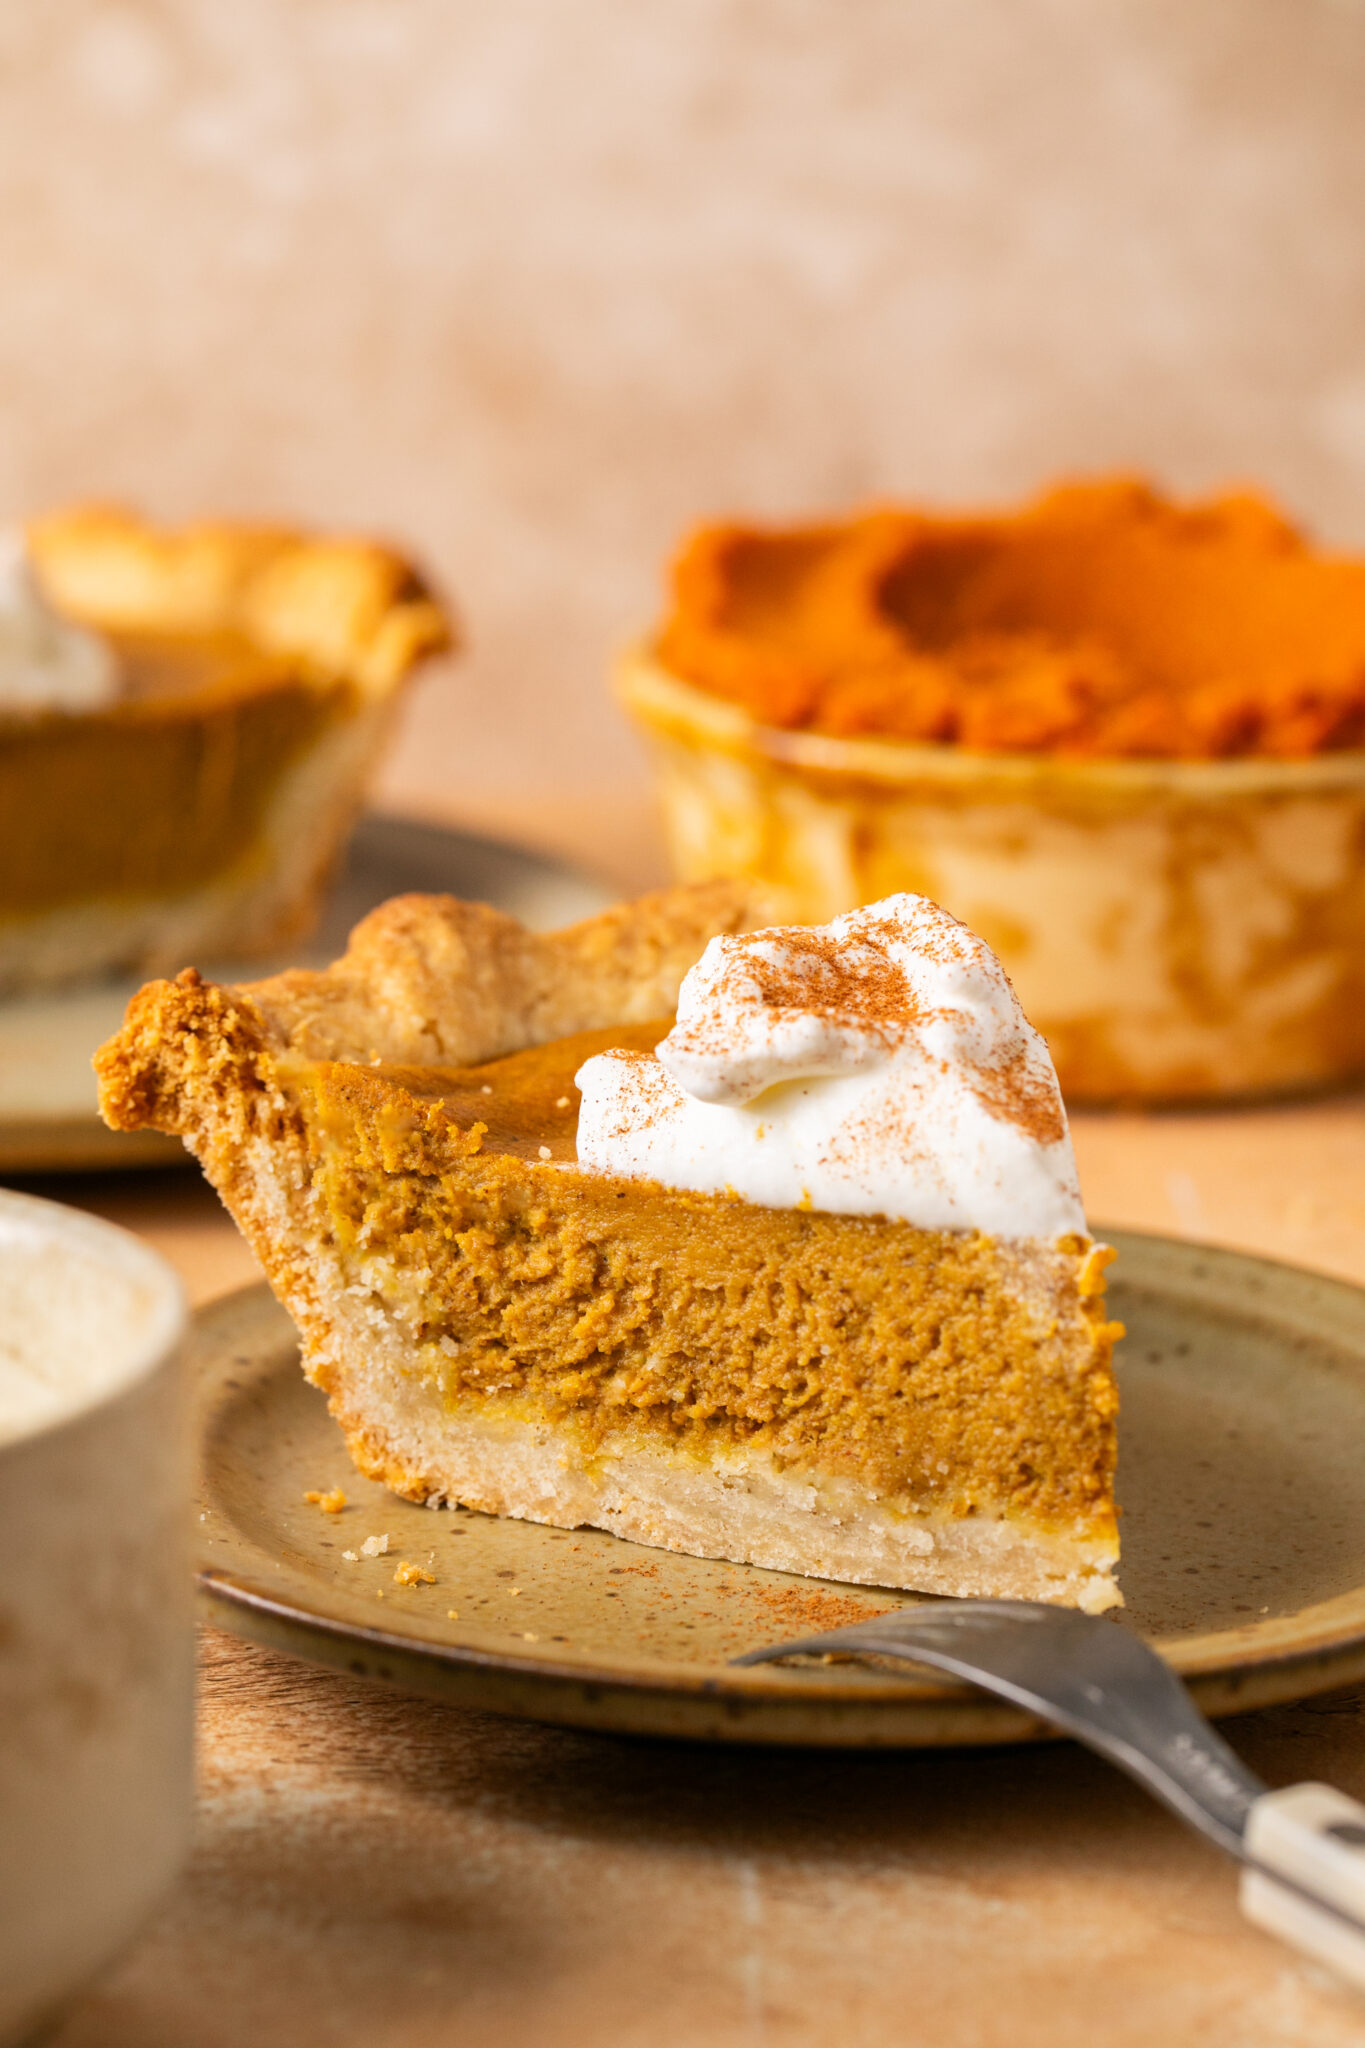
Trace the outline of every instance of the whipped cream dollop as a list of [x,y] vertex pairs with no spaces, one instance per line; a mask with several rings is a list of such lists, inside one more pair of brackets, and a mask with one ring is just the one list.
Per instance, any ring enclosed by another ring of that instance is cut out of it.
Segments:
[[577,1143],[581,1167],[703,1192],[730,1191],[761,1205],[896,1217],[926,1228],[975,1229],[1000,1237],[1054,1237],[1086,1228],[1067,1124],[1050,1053],[1027,1021],[1001,965],[981,939],[927,898],[902,893],[818,927],[780,928],[712,939],[682,984],[675,1026],[652,1055],[618,1049],[589,1059],[575,1077],[582,1094]]
[[83,713],[101,709],[118,695],[118,665],[112,648],[96,635],[64,618],[48,604],[36,582],[21,533],[0,532],[0,713],[36,714],[44,712]]

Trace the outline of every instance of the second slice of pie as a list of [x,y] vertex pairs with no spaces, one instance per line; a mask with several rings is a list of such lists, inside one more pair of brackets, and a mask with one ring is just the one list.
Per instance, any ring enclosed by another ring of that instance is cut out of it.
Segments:
[[591,1524],[649,1544],[833,1578],[944,1593],[1040,1598],[1100,1610],[1116,1602],[1115,1395],[1103,1276],[1109,1253],[1087,1234],[1053,1066],[988,948],[924,898],[899,897],[816,930],[744,931],[754,909],[739,885],[713,883],[645,899],[545,938],[486,908],[445,898],[401,898],[366,919],[336,966],[233,989],[188,976],[144,988],[98,1064],[107,1121],[180,1133],[205,1166],[299,1327],[305,1371],[326,1393],[359,1468],[405,1495],[568,1526]]

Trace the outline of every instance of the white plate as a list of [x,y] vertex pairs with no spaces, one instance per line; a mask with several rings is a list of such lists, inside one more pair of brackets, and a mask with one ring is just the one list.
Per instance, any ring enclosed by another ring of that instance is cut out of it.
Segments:
[[[161,1164],[184,1157],[179,1142],[154,1132],[110,1133],[98,1118],[91,1058],[97,1047],[117,1029],[140,978],[112,981],[0,1004],[0,1172],[12,1173]],[[350,928],[371,909],[393,895],[410,891],[449,893],[490,903],[536,928],[549,929],[592,915],[613,900],[607,887],[541,854],[459,831],[374,813],[360,820],[330,896],[322,923],[307,948],[285,957],[200,965],[213,979],[250,980],[291,965],[324,964],[342,953]]]

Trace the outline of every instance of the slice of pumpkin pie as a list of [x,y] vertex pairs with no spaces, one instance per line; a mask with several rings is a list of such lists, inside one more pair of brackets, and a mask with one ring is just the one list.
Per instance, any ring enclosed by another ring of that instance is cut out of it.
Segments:
[[746,930],[754,909],[740,885],[719,882],[658,894],[545,938],[487,908],[446,898],[400,898],[366,919],[335,966],[232,989],[189,975],[145,987],[97,1063],[108,1122],[180,1133],[203,1163],[300,1329],[304,1370],[326,1393],[359,1468],[405,1495],[572,1527],[588,1523],[649,1544],[827,1577],[944,1593],[1042,1598],[1099,1610],[1116,1602],[1115,1395],[1102,1272],[1110,1254],[1088,1236],[1052,1062],[985,944],[923,897],[898,896],[815,929]]

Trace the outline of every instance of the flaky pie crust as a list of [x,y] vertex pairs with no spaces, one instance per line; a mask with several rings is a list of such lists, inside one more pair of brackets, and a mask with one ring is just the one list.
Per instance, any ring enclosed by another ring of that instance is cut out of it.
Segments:
[[293,657],[329,680],[345,676],[380,697],[396,687],[418,659],[452,644],[450,620],[406,557],[372,540],[307,534],[295,528],[216,522],[161,529],[122,507],[86,506],[59,510],[33,520],[26,529],[30,560],[47,599],[71,618],[96,630],[242,636],[267,654]]
[[289,1052],[313,1060],[470,1065],[597,1026],[647,1021],[672,1009],[683,976],[712,936],[758,923],[761,900],[747,884],[722,880],[659,891],[553,933],[539,934],[489,906],[436,894],[392,898],[355,927],[344,956],[324,970],[293,970],[240,988],[210,984],[191,969],[173,982],[152,982],[132,1000],[123,1030],[95,1056],[103,1115],[114,1128],[156,1127],[186,1135],[200,1131],[207,1106],[186,1082],[230,1042],[264,1061]]

